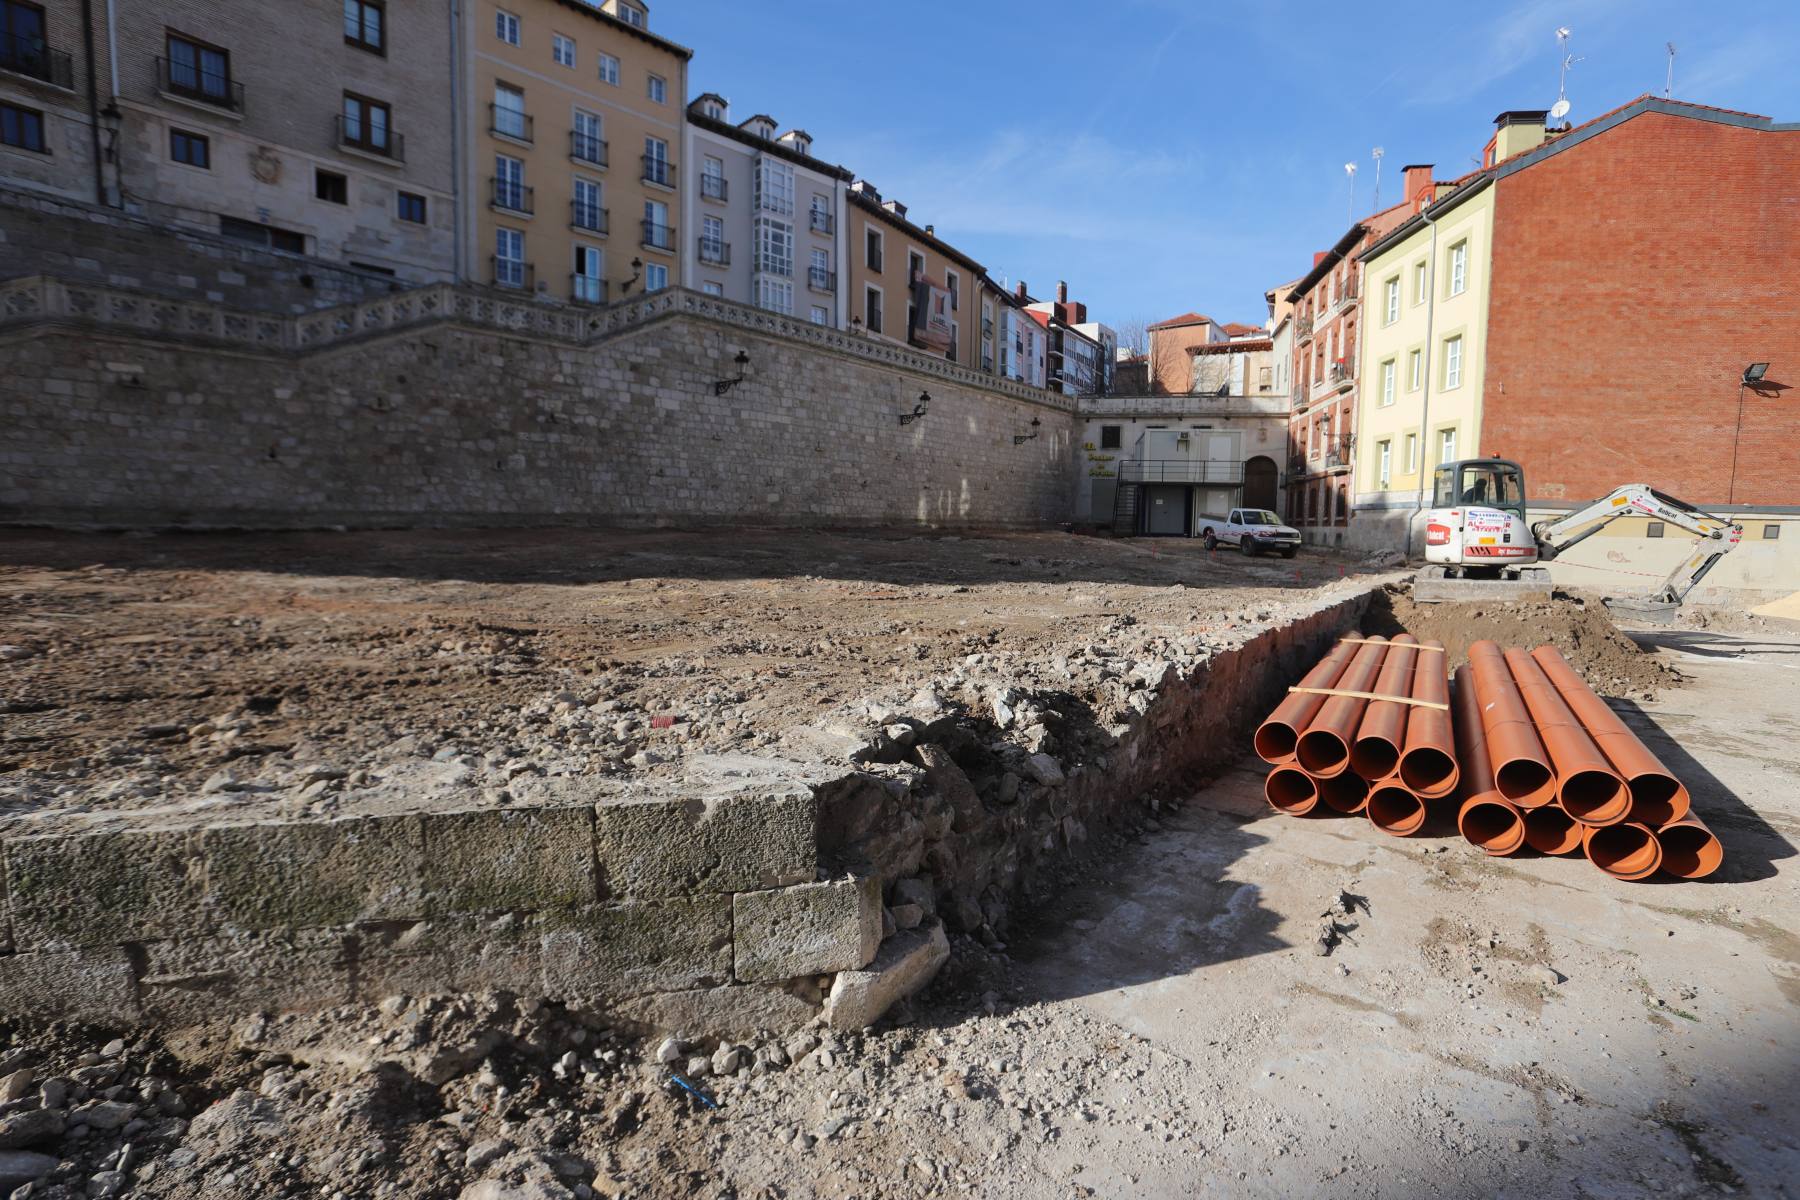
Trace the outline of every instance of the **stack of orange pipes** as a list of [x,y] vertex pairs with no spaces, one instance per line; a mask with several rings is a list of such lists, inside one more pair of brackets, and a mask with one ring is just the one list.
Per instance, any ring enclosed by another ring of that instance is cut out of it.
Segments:
[[1450,687],[1442,645],[1402,634],[1394,638],[1344,638],[1315,666],[1256,731],[1253,747],[1272,766],[1264,787],[1270,805],[1297,817],[1325,808],[1363,815],[1390,835],[1407,836],[1424,828],[1432,802],[1455,797],[1457,826],[1464,838],[1492,856],[1510,855],[1528,846],[1551,856],[1579,851],[1610,876],[1641,880],[1659,871],[1689,880],[1717,871],[1723,857],[1721,843],[1691,810],[1690,793],[1551,646],[1504,650],[1491,641],[1475,642]]

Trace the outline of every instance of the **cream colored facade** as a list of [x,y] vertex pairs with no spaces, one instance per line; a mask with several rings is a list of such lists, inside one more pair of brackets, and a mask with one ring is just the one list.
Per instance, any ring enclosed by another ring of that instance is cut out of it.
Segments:
[[574,0],[474,0],[463,7],[460,139],[465,202],[459,231],[463,278],[573,303],[614,302],[681,282],[682,194],[688,185],[683,150],[689,50],[652,34],[646,6],[611,0],[601,8]]
[[1354,501],[1359,520],[1367,516],[1379,522],[1382,509],[1411,511],[1439,462],[1478,456],[1491,256],[1494,190],[1484,186],[1465,195],[1451,194],[1422,211],[1431,221],[1415,220],[1374,246],[1363,262],[1364,314],[1361,361],[1362,399],[1358,409]]
[[[935,353],[964,366],[980,370],[982,335],[977,289],[984,268],[939,240],[930,226],[920,227],[907,220],[905,205],[885,200],[866,182],[858,181],[849,191],[846,218],[849,234],[845,247],[846,269],[840,274],[849,278],[848,308],[852,330]],[[948,318],[953,331],[951,352],[923,346],[909,325],[915,275],[950,294]]]

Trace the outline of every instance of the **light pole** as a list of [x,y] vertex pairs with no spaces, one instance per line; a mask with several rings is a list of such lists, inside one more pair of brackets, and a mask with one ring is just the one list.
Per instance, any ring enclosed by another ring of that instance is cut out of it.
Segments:
[[1770,364],[1766,362],[1750,364],[1744,371],[1740,379],[1737,419],[1734,434],[1733,454],[1730,480],[1728,486],[1728,505],[1735,502],[1735,481],[1742,422],[1745,388],[1756,387],[1762,383]]
[[1355,217],[1354,183],[1357,167],[1354,162],[1345,162],[1344,167],[1349,183],[1349,222],[1354,225]]
[[1375,163],[1374,196],[1372,203],[1372,211],[1380,211],[1379,194],[1382,161],[1385,152],[1383,147],[1377,146],[1372,149],[1372,157]]

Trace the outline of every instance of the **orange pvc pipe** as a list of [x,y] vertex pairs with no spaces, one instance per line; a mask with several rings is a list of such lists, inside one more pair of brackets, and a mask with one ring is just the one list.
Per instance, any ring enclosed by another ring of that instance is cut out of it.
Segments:
[[1506,799],[1524,810],[1551,804],[1555,797],[1555,776],[1539,736],[1496,643],[1484,639],[1469,646],[1469,665],[1497,790]]
[[1634,881],[1646,878],[1658,869],[1663,859],[1663,850],[1654,830],[1635,822],[1620,822],[1602,826],[1585,825],[1582,830],[1582,847],[1588,858],[1604,871],[1615,878]]
[[1712,874],[1722,864],[1723,850],[1720,841],[1701,820],[1690,811],[1685,816],[1658,829],[1656,837],[1662,848],[1661,870],[1684,879],[1700,879]]
[[[1391,701],[1370,701],[1362,717],[1350,754],[1350,769],[1367,782],[1385,779],[1398,769],[1407,728],[1409,706]],[[1372,691],[1382,695],[1411,696],[1418,652],[1416,639],[1404,633],[1392,638]]]
[[1352,815],[1364,811],[1370,791],[1370,784],[1354,771],[1345,771],[1335,776],[1315,780],[1320,800],[1328,807],[1339,812]]
[[1371,789],[1366,808],[1370,820],[1378,828],[1394,836],[1409,836],[1421,829],[1427,817],[1427,807],[1424,800],[1395,778],[1375,784]]
[[1265,798],[1272,807],[1289,815],[1301,816],[1310,813],[1318,804],[1319,794],[1315,780],[1296,766],[1282,765],[1274,768],[1265,779]]
[[1466,839],[1494,857],[1516,853],[1526,842],[1526,825],[1521,811],[1497,791],[1475,695],[1471,668],[1465,665],[1456,670],[1452,695],[1453,728],[1460,772],[1461,803],[1458,814],[1458,830]]
[[[1296,743],[1296,762],[1309,773],[1322,778],[1340,774],[1349,768],[1350,744],[1369,701],[1355,696],[1330,696]],[[1376,636],[1359,645],[1357,652],[1335,686],[1350,691],[1371,691],[1389,644],[1385,638]]]
[[1551,804],[1523,811],[1526,843],[1534,849],[1546,855],[1565,855],[1581,849],[1583,827],[1558,806]]
[[[1252,747],[1263,760],[1273,765],[1292,763],[1298,738],[1328,698],[1317,694],[1290,692],[1255,732]],[[1302,678],[1298,687],[1329,688],[1335,685],[1359,648],[1356,643],[1340,641]]]
[[1531,655],[1617,772],[1625,778],[1631,797],[1630,819],[1659,828],[1677,821],[1687,814],[1692,802],[1687,788],[1591,688],[1552,645],[1534,648]]
[[[1407,719],[1405,745],[1399,766],[1399,775],[1402,782],[1424,800],[1435,799],[1451,795],[1458,785],[1459,777],[1450,713],[1447,709],[1411,706],[1412,710]],[[1414,672],[1412,698],[1447,705],[1450,699],[1443,646],[1437,641],[1426,641],[1423,646],[1436,652],[1421,652]]]
[[1557,776],[1557,799],[1566,812],[1584,825],[1601,826],[1624,822],[1631,810],[1630,791],[1532,656],[1517,648],[1506,650],[1504,657],[1527,708],[1536,725]]

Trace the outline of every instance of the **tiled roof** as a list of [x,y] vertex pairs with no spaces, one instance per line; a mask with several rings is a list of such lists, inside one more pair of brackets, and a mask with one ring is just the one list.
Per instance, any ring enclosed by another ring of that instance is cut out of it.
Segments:
[[1151,330],[1159,330],[1213,323],[1209,317],[1195,312],[1190,312],[1151,324],[1147,328]]

